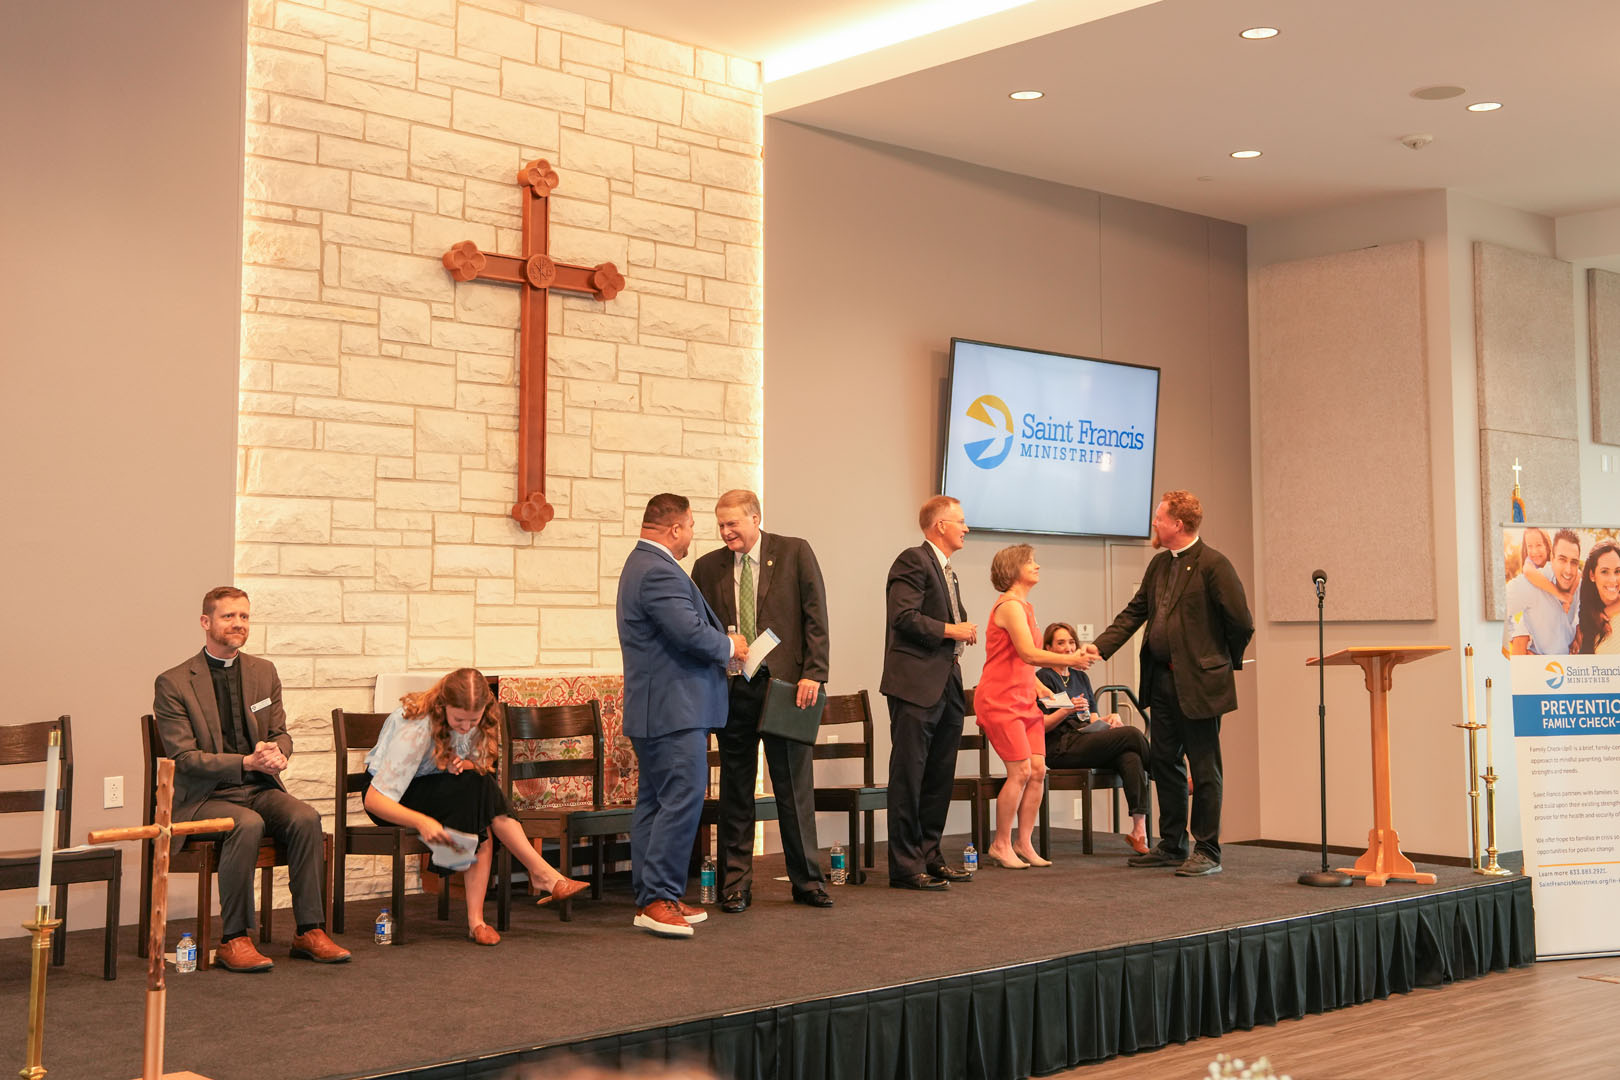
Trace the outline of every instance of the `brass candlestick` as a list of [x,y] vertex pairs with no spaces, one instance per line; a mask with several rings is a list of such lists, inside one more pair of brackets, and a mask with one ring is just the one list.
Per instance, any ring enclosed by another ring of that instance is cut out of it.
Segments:
[[1451,725],[1467,731],[1469,789],[1467,793],[1470,801],[1471,868],[1478,871],[1482,865],[1479,830],[1479,801],[1480,793],[1477,782],[1479,775],[1477,767],[1477,733],[1486,725],[1470,722]]
[[[1494,789],[1499,777],[1494,771],[1493,767],[1488,766],[1482,777],[1486,784],[1486,796],[1488,839],[1488,862],[1483,866],[1476,865],[1475,873],[1488,876],[1509,876],[1514,872],[1499,865],[1497,859],[1498,849],[1496,843],[1496,823]],[[1476,864],[1477,862],[1477,841],[1476,843]]]
[[23,924],[23,928],[30,931],[33,937],[32,972],[30,984],[27,1047],[27,1061],[18,1074],[26,1080],[41,1080],[47,1071],[42,1064],[42,1056],[44,1033],[46,977],[53,934],[61,924],[61,920],[49,918],[49,905],[36,906],[34,921]]

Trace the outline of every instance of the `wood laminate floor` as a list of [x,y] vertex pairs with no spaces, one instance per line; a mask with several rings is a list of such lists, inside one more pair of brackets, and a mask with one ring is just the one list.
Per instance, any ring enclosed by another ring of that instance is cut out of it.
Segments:
[[1620,957],[1545,962],[1431,990],[1426,989],[1324,1014],[1137,1054],[1056,1074],[1065,1080],[1197,1080],[1208,1076],[1208,1065],[1221,1053],[1250,1062],[1266,1055],[1279,1076],[1286,1073],[1295,1080],[1407,1080],[1464,1077],[1474,1080],[1544,1076],[1591,1078],[1620,1078],[1620,1046],[1613,1033],[1620,1016],[1620,983],[1596,981],[1582,976],[1620,976]]

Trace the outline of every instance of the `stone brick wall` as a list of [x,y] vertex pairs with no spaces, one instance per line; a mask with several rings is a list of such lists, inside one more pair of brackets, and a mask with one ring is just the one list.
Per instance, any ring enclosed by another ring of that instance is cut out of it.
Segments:
[[[701,529],[719,491],[761,483],[762,267],[761,101],[759,64],[518,0],[251,0],[247,65],[245,194],[236,581],[251,593],[255,626],[248,649],[277,663],[296,746],[288,787],[331,813],[330,709],[370,710],[378,671],[442,671],[469,663],[507,673],[619,667],[613,612],[616,578],[649,494],[670,489],[693,497]],[[616,262],[628,284],[612,302],[553,296],[550,303],[547,493],[558,517],[536,538],[506,517],[516,497],[518,290],[497,284],[454,282],[439,256],[461,239],[504,254],[520,251],[518,167],[536,156],[550,160],[561,176],[552,202],[551,252],[560,262]],[[362,865],[352,871],[351,896],[382,887]]]

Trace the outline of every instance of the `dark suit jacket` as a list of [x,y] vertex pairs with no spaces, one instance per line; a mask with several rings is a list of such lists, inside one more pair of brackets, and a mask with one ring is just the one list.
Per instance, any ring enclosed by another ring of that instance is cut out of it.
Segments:
[[667,551],[656,551],[638,541],[627,559],[620,577],[617,601],[617,623],[624,668],[623,732],[631,738],[655,737],[689,729],[724,728],[729,706],[725,669],[732,648],[721,624],[692,580]]
[[901,552],[890,569],[886,587],[886,646],[880,692],[925,708],[937,703],[944,693],[955,661],[956,642],[944,637],[944,626],[953,620],[946,579],[933,546],[926,542]]
[[[1112,656],[1140,626],[1149,625],[1156,612],[1161,590],[1171,589],[1168,636],[1172,648],[1171,665],[1177,696],[1183,713],[1189,717],[1215,717],[1237,709],[1234,673],[1242,664],[1243,653],[1255,630],[1241,582],[1228,559],[1199,539],[1178,561],[1168,549],[1160,552],[1149,565],[1137,594],[1095,643],[1104,658]],[[1144,633],[1142,648],[1140,700],[1148,704],[1154,664]]]
[[[175,785],[172,816],[175,821],[194,820],[198,807],[219,787],[243,784],[243,756],[224,752],[224,744],[214,685],[203,651],[156,677],[153,710],[165,754],[175,760]],[[248,734],[252,742],[270,741],[278,744],[283,754],[291,758],[294,744],[287,732],[278,673],[271,662],[239,652]],[[285,789],[279,777],[264,773],[278,787]],[[175,837],[176,850],[185,838]]]
[[[802,678],[826,683],[829,670],[829,643],[826,599],[823,578],[810,545],[804,539],[761,532],[754,554],[757,562],[756,630],[771,629],[781,641],[770,653],[766,664],[772,676],[790,683]],[[691,576],[723,625],[738,625],[734,579],[735,554],[728,548],[720,548],[697,559]]]

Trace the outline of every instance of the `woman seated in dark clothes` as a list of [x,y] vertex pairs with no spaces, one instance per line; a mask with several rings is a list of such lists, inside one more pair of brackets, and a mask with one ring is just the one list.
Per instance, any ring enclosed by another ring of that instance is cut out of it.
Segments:
[[547,863],[512,816],[493,771],[499,763],[501,709],[485,677],[474,668],[453,670],[429,690],[403,696],[401,707],[389,716],[365,762],[372,779],[363,800],[365,810],[377,824],[396,824],[417,830],[425,843],[454,844],[450,829],[477,838],[476,857],[466,869],[464,883],[470,941],[489,947],[498,943],[501,935],[483,920],[483,907],[491,866],[490,835],[500,840],[528,871],[531,891],[549,890],[549,899],[562,901],[585,889],[586,883],[568,879]]
[[[1148,803],[1147,762],[1150,747],[1143,731],[1123,723],[1119,714],[1096,715],[1093,689],[1086,671],[1075,667],[1064,673],[1042,667],[1035,674],[1049,696],[1067,692],[1072,705],[1061,707],[1049,706],[1044,698],[1038,702],[1045,718],[1046,762],[1048,769],[1100,768],[1112,770],[1120,774],[1133,824],[1127,841],[1136,852],[1144,854],[1148,851],[1145,823]],[[1058,621],[1045,627],[1042,647],[1054,653],[1073,653],[1080,647],[1073,626]]]

